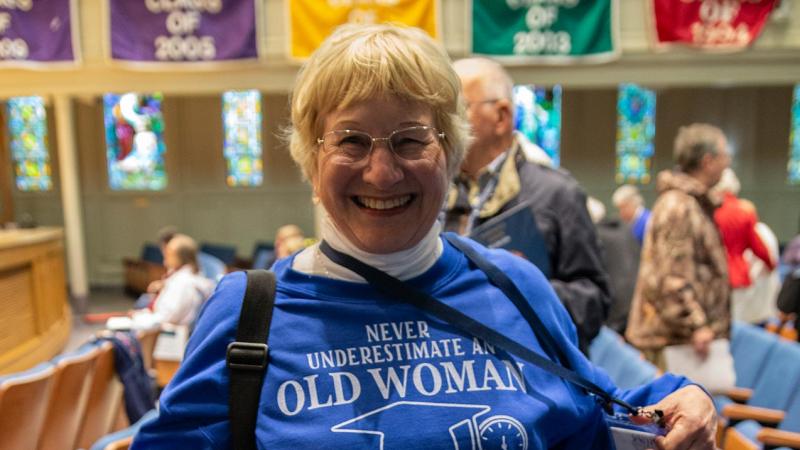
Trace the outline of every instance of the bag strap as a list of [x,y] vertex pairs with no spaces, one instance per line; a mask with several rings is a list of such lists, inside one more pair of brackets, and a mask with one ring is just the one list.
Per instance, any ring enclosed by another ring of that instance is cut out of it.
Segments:
[[[544,370],[586,390],[600,401],[607,412],[611,413],[611,403],[619,405],[632,415],[640,415],[640,410],[621,399],[614,397],[592,382],[577,373],[542,356],[516,341],[504,335],[450,306],[396,278],[353,257],[333,249],[324,239],[320,244],[320,250],[335,263],[345,267],[363,277],[371,285],[393,300],[413,305],[465,332],[495,346],[499,347]],[[477,255],[483,265],[489,266],[498,272],[499,269],[476,253],[466,255],[469,259]],[[549,334],[539,319],[538,322],[542,328],[539,332],[544,336]],[[551,335],[549,344],[541,344],[545,346],[556,345]]]
[[231,432],[231,448],[246,450],[256,450],[255,432],[258,408],[263,380],[266,374],[269,358],[269,349],[267,344],[275,299],[276,278],[274,273],[266,270],[248,270],[247,275],[247,283],[236,333],[236,340],[227,346],[226,363],[230,374],[229,391],[229,417]]

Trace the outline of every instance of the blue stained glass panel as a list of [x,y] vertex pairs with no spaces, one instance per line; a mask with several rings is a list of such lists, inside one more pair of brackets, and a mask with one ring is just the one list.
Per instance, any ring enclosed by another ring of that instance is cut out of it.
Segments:
[[121,94],[107,94],[103,95],[107,163],[110,187],[114,190],[162,190],[166,187],[167,179],[164,163],[166,148],[163,137],[164,125],[162,110],[163,97],[160,93],[150,94],[127,93]]
[[794,185],[800,185],[800,84],[794,86],[794,91],[792,105],[792,113],[790,129],[790,151],[787,168],[788,170],[788,183]]
[[44,101],[41,97],[31,96],[33,97],[18,97],[9,99],[7,103],[9,137],[17,189],[26,192],[48,191],[52,189],[51,167],[48,150],[46,113]]
[[516,111],[515,128],[523,134],[532,142],[542,148],[553,161],[554,166],[559,166],[560,162],[561,103],[562,97],[562,88],[558,85],[551,88],[529,85],[518,85],[513,88],[513,99]]
[[261,93],[255,89],[245,91],[230,91],[223,93],[224,154],[227,164],[227,172],[226,181],[227,185],[232,187],[251,186],[260,186],[263,182],[263,170],[261,140]]
[[651,179],[651,159],[654,153],[656,95],[654,91],[629,83],[619,85],[617,108],[618,121],[616,147],[616,173],[615,178],[618,184],[629,183],[648,184]]

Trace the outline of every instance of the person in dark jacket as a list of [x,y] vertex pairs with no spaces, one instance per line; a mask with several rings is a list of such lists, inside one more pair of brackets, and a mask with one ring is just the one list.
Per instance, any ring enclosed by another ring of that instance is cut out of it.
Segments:
[[611,303],[607,275],[603,266],[598,238],[586,207],[586,195],[573,177],[564,170],[547,167],[528,159],[514,131],[512,92],[513,84],[509,76],[497,62],[483,58],[470,58],[457,61],[454,66],[460,77],[474,138],[446,202],[445,229],[468,235],[475,227],[524,202],[528,202],[536,224],[549,252],[550,282],[578,329],[580,347],[585,353],[589,343],[599,332]]
[[781,322],[793,321],[798,332],[798,339],[800,342],[800,321],[798,317],[800,314],[800,266],[792,272],[788,274],[784,280],[777,299],[777,306]]

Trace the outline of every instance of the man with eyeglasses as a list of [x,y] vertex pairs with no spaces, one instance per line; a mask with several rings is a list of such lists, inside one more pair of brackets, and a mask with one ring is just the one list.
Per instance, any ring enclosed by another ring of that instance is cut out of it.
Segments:
[[514,130],[513,82],[505,70],[496,62],[483,58],[470,58],[456,61],[453,66],[461,79],[463,92],[467,105],[467,115],[472,127],[473,140],[447,201],[445,216],[445,229],[468,235],[478,226],[524,203],[528,203],[534,221],[548,253],[549,270],[544,270],[558,296],[569,312],[577,328],[581,350],[586,353],[589,343],[599,332],[611,302],[607,274],[603,268],[599,241],[586,207],[586,195],[573,177],[563,170],[555,169],[537,153],[522,135]]

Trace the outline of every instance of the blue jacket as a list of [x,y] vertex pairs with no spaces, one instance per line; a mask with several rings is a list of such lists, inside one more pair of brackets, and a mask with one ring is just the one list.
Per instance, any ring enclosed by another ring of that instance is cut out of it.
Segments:
[[[326,448],[331,449],[483,449],[524,444],[527,449],[612,449],[600,406],[579,389],[558,378],[471,337],[409,305],[391,303],[369,285],[312,276],[291,270],[291,257],[274,266],[278,279],[276,303],[269,339],[271,361],[261,393],[256,435],[259,448],[286,449]],[[207,305],[190,340],[184,362],[161,398],[159,419],[144,425],[133,443],[133,449],[220,449],[229,447],[228,398],[228,373],[225,367],[225,349],[233,339],[247,279],[242,272],[226,275]],[[540,353],[544,353],[527,323],[508,299],[456,249],[445,241],[443,254],[430,270],[408,282]],[[601,370],[593,367],[577,348],[576,328],[548,282],[533,265],[506,252],[479,247],[479,251],[513,279],[564,350],[574,369],[605,389],[637,405],[652,404],[686,383],[685,379],[668,375],[644,387],[621,393]]]

